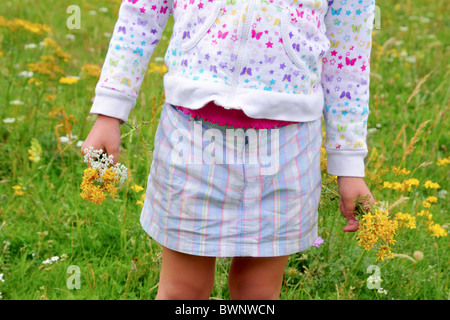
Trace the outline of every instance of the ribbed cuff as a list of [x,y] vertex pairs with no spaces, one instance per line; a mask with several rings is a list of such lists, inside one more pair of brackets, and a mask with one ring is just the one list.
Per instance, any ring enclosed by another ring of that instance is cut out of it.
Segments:
[[90,110],[90,114],[100,114],[120,119],[122,124],[127,122],[129,114],[131,110],[135,105],[136,99],[128,96],[116,90],[104,87],[97,86],[95,90],[95,96],[93,104]]
[[365,168],[364,159],[368,152],[367,150],[353,151],[343,150],[339,151],[331,150],[327,150],[327,170],[328,174],[338,176],[342,176],[365,177]]

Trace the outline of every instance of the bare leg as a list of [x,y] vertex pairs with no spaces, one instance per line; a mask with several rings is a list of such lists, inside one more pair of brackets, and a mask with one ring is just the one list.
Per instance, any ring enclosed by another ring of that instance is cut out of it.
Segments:
[[204,300],[209,299],[214,284],[215,266],[215,257],[205,257],[186,254],[163,247],[162,254],[162,266],[160,275],[159,286],[156,300]]
[[236,300],[278,300],[281,289],[283,275],[289,256],[281,256],[279,257],[237,257],[233,258],[230,268],[228,282],[231,299]]

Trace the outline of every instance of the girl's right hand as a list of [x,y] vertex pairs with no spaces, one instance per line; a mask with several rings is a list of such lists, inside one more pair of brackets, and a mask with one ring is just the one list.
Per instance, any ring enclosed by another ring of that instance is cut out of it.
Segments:
[[113,163],[116,164],[118,160],[121,136],[120,131],[120,119],[115,118],[99,114],[98,115],[97,119],[83,144],[81,148],[81,153],[85,155],[84,149],[92,147],[96,150],[101,149],[109,155],[113,155]]

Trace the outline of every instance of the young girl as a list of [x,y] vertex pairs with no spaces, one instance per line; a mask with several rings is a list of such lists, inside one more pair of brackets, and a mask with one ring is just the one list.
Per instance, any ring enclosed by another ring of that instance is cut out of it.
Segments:
[[354,215],[354,199],[365,194],[372,196],[364,181],[364,159],[367,154],[366,131],[368,114],[371,34],[375,6],[373,0],[269,0],[123,0],[100,78],[91,112],[98,117],[82,148],[92,147],[105,150],[117,160],[120,142],[120,125],[126,122],[136,100],[150,58],[171,14],[174,19],[174,27],[165,57],[168,73],[163,77],[166,99],[156,133],[152,164],[140,221],[145,231],[162,246],[163,257],[157,299],[208,299],[213,288],[216,257],[233,257],[229,272],[229,290],[232,299],[278,299],[284,270],[290,255],[310,247],[318,237],[318,204],[321,190],[320,149],[322,142],[321,115],[325,120],[326,130],[327,172],[338,177],[342,213],[348,222],[343,231],[352,232],[358,228]]

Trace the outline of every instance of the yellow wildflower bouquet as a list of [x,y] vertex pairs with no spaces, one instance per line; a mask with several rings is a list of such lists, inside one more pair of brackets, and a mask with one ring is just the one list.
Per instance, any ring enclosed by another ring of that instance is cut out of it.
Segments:
[[364,207],[355,199],[356,207],[356,218],[359,224],[357,240],[358,238],[358,244],[368,251],[373,249],[377,250],[377,261],[381,260],[382,261],[386,258],[390,258],[394,255],[391,249],[396,241],[395,239],[396,233],[399,227],[399,224],[396,218],[391,216],[386,202],[376,201],[370,208]]
[[89,167],[84,170],[84,174],[81,185],[82,193],[79,195],[84,199],[99,204],[106,200],[107,195],[114,199],[118,189],[117,185],[123,183],[127,177],[127,169],[123,164],[117,163],[113,166],[113,155],[107,156],[102,149],[96,150],[91,147],[85,149],[84,162],[88,163]]

